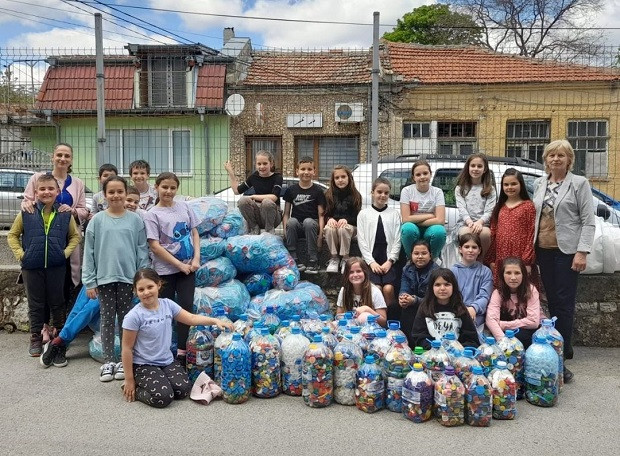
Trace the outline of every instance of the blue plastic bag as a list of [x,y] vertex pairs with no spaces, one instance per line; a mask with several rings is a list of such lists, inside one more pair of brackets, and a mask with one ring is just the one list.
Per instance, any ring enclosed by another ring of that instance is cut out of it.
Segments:
[[212,197],[200,197],[186,202],[196,215],[199,222],[197,227],[198,233],[202,236],[207,236],[209,232],[221,223],[228,211],[228,206],[226,202],[218,198]]
[[271,287],[272,285],[272,276],[267,273],[254,273],[246,277],[243,282],[249,292],[250,296],[255,296],[266,293]]
[[279,268],[286,267],[296,268],[296,264],[283,243],[281,238],[275,235],[264,233],[260,235],[248,235],[238,236],[227,239],[226,254],[238,271],[243,273],[266,272],[272,273]]
[[216,237],[209,237],[205,238],[200,238],[200,263],[203,264],[210,260],[223,256],[226,248],[226,243],[223,239]]
[[216,287],[221,283],[233,279],[236,275],[236,270],[228,258],[224,257],[220,257],[209,261],[208,261],[200,266],[200,267],[195,273],[195,285],[198,287]]
[[228,312],[229,318],[233,321],[237,320],[242,313],[246,312],[250,301],[250,296],[245,286],[238,280],[233,279],[222,283],[217,287],[196,287],[194,295],[194,313],[211,316],[213,313],[214,309],[221,308]]
[[235,236],[243,235],[247,233],[246,223],[243,217],[239,211],[235,210],[227,214],[219,225],[211,230],[211,235],[226,239]]
[[264,314],[267,306],[273,306],[280,320],[289,319],[294,315],[300,315],[303,319],[313,314],[323,314],[329,312],[329,301],[320,287],[312,283],[303,281],[299,283],[295,289],[287,291],[273,289],[268,291],[263,295],[256,296],[250,301],[249,309],[258,311]]

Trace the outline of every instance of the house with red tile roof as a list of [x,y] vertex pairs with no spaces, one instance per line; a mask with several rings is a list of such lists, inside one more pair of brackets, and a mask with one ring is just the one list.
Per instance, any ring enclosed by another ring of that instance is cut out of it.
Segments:
[[181,189],[184,194],[197,196],[216,191],[222,186],[210,179],[209,169],[220,169],[228,154],[228,117],[224,111],[227,67],[234,59],[204,45],[144,45],[130,44],[125,47],[127,54],[104,56],[106,139],[103,155],[97,153],[97,105],[95,55],[63,55],[51,56],[46,60],[49,65],[33,111],[41,118],[47,120],[48,126],[35,129],[32,134],[33,147],[46,150],[59,141],[72,144],[75,152],[73,172],[86,181],[91,188],[97,188],[97,169],[103,163],[114,163],[122,175],[127,175],[131,161],[142,159],[150,162],[152,179],[162,171],[174,171],[182,182]]
[[618,109],[620,98],[620,70],[607,66],[590,66],[521,57],[497,53],[477,47],[457,46],[427,46],[404,43],[382,42],[383,50],[382,69],[392,88],[382,102],[391,106],[381,127],[397,133],[402,141],[393,141],[389,154],[416,153],[466,155],[478,151],[497,156],[512,156],[541,161],[544,146],[554,139],[569,139],[576,152],[575,172],[588,176],[595,185],[616,197],[620,196],[620,162],[616,156],[620,146],[617,131],[620,121]]

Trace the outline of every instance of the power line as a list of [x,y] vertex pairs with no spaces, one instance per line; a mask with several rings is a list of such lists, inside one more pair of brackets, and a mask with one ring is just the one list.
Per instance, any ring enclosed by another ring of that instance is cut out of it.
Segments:
[[[17,0],[4,0],[13,3],[23,4],[26,5],[55,10],[67,13],[70,11],[61,8],[53,7],[39,4],[26,2]],[[82,15],[86,15],[90,16],[90,13],[73,11],[74,13]]]

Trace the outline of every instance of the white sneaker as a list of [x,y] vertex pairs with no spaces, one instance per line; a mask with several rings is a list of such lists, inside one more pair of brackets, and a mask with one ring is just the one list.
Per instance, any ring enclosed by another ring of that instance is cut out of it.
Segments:
[[116,363],[110,362],[103,364],[100,369],[100,381],[103,382],[108,382],[113,380],[114,378],[115,364]]
[[120,362],[115,365],[114,372],[114,379],[117,380],[123,380],[125,379],[125,375],[124,371],[123,364],[124,363]]
[[339,264],[340,262],[338,258],[331,258],[328,262],[326,269],[327,273],[338,273],[339,269]]
[[342,258],[340,262],[340,273],[343,274],[344,274],[346,265],[346,263],[348,260],[348,258]]

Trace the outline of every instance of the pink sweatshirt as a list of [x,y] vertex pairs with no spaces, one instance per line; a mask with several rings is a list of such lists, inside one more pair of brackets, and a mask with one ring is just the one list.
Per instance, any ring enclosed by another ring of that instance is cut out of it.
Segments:
[[517,302],[516,294],[512,294],[509,301],[505,303],[504,311],[502,313],[502,299],[498,290],[494,290],[487,308],[486,319],[486,325],[497,341],[504,337],[504,331],[508,329],[526,328],[527,329],[536,329],[540,324],[540,320],[545,317],[540,306],[540,302],[538,290],[532,285],[530,285],[531,296],[526,305],[526,315],[521,318],[516,318]]

